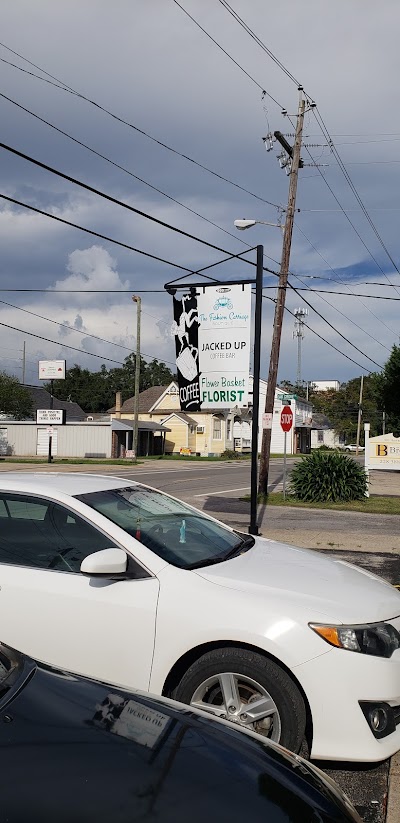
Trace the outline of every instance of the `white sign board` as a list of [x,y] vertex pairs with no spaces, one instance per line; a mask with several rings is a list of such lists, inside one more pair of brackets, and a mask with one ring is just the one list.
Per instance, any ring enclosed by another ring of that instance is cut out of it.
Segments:
[[208,287],[199,293],[197,298],[199,327],[198,335],[199,351],[200,393],[201,409],[229,408],[235,405],[243,407],[248,405],[248,392],[250,357],[251,297],[251,284],[240,285]]
[[265,429],[272,429],[272,413],[263,413],[262,418],[262,428]]
[[396,437],[391,433],[383,435],[370,438],[366,437],[365,466],[370,470],[392,470],[390,471],[400,470],[400,437]]
[[66,360],[46,360],[44,361],[39,361],[39,379],[44,380],[65,379],[66,364]]
[[51,424],[60,425],[65,422],[65,411],[56,409],[37,409],[36,416],[37,414],[37,424]]

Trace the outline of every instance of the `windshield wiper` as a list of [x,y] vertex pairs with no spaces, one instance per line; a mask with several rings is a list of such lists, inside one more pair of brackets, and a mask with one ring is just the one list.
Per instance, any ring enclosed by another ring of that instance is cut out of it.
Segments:
[[224,555],[199,561],[186,567],[189,570],[200,568],[219,563],[224,562],[227,560],[240,555],[254,546],[255,541],[253,536],[249,535],[248,537],[240,539],[240,543],[235,546],[228,552]]

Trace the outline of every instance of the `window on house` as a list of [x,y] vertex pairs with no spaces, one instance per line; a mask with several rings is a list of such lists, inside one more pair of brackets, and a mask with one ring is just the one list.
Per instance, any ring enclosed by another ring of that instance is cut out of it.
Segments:
[[320,429],[317,433],[317,441],[319,444],[323,444],[324,442],[324,432],[321,430]]
[[221,440],[222,438],[222,423],[221,418],[215,417],[213,419],[213,435],[212,435],[214,440]]
[[228,419],[227,422],[227,435],[226,433],[227,440],[231,440],[232,434],[232,423],[231,419]]

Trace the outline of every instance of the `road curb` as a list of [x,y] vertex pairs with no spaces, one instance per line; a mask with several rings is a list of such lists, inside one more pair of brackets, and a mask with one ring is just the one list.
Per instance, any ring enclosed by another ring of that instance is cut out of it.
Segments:
[[398,823],[400,819],[400,751],[392,757],[390,767],[388,785],[387,813],[386,818],[386,823]]

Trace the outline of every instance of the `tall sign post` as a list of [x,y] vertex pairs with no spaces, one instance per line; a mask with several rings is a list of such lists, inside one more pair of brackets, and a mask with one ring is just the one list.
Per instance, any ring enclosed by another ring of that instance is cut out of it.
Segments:
[[284,433],[284,456],[283,479],[283,495],[284,501],[286,498],[286,486],[287,464],[287,433],[292,429],[293,421],[293,412],[289,405],[285,405],[281,411],[280,420],[280,424],[282,429]]
[[[257,514],[259,396],[260,372],[263,266],[263,245],[257,246],[256,280],[215,281],[211,284],[197,283],[184,284],[168,283],[164,286],[173,297],[174,321],[171,329],[175,339],[180,405],[182,411],[191,412],[206,410],[230,409],[236,406],[244,408],[248,406],[249,396],[250,341],[251,323],[251,286],[255,285],[254,358],[253,377],[251,485],[250,522],[248,529],[250,534],[258,535]],[[178,289],[188,292],[180,299],[175,296]]]
[[[66,360],[51,360],[49,361],[39,361],[39,380],[50,380],[50,418],[52,417],[53,403],[53,383],[54,379],[60,380],[65,379],[66,365]],[[52,442],[54,431],[53,427],[49,426],[47,430],[48,432],[48,455],[47,462],[52,463]],[[45,410],[39,410],[41,413]]]

